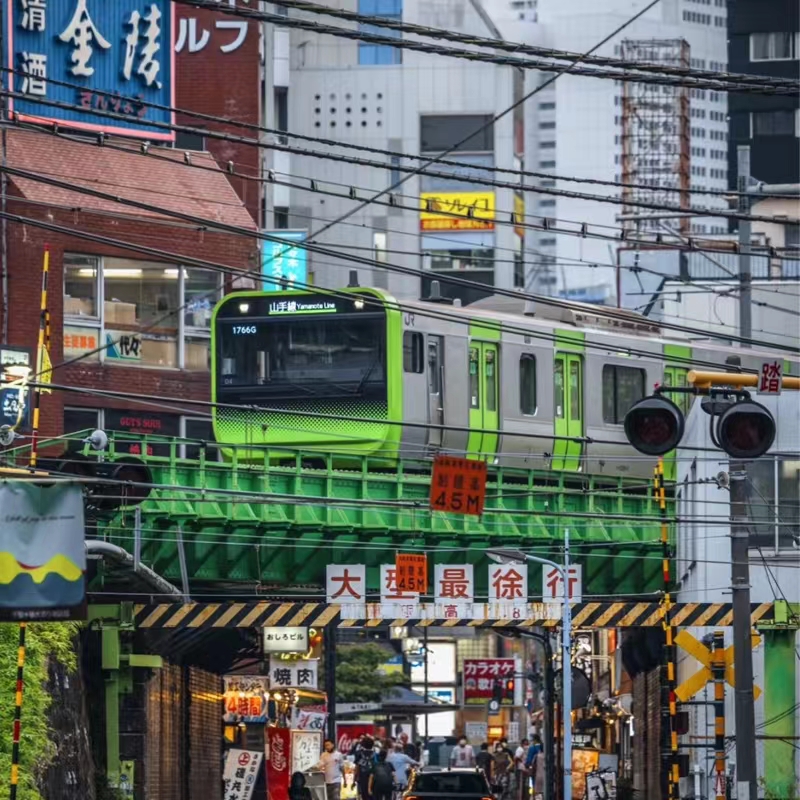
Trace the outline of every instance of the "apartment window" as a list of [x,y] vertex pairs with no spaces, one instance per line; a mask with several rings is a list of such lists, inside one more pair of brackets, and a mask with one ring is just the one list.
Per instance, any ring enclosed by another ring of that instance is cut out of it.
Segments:
[[622,366],[604,365],[602,375],[603,417],[604,421],[611,424],[622,424],[626,413],[634,403],[645,396],[645,387],[646,375],[643,369]]
[[796,110],[775,110],[774,111],[752,112],[751,117],[751,136],[789,136],[796,135]]
[[776,552],[780,550],[796,550],[800,539],[800,462],[796,457],[778,456],[763,457],[747,464],[746,469],[750,492],[750,513],[754,531],[749,538],[751,546],[765,548]]
[[539,161],[539,169],[552,169],[556,167],[556,162],[551,160],[552,161]]
[[198,133],[182,131],[177,131],[174,144],[174,148],[179,150],[202,151],[206,150],[205,142],[205,138],[202,134]]
[[546,142],[541,142],[539,146],[540,146],[541,149],[554,149],[555,147],[555,141],[544,141]]
[[535,415],[537,406],[536,403],[536,360],[534,355],[530,354],[524,354],[520,357],[519,370],[520,400],[520,410],[523,415]]
[[471,249],[437,250],[429,251],[431,259],[431,267],[432,271],[462,270],[475,270],[492,271],[494,266],[494,248],[473,248]]
[[[181,436],[187,439],[195,440],[197,442],[214,442],[215,440],[210,418],[198,418],[182,417],[181,424],[183,429]],[[187,443],[182,446],[181,457],[198,460],[200,456],[202,445],[197,443]],[[214,448],[208,452],[207,458],[211,460],[217,460],[217,453]]]
[[553,110],[557,107],[555,102],[541,102],[538,106],[539,110],[545,111],[546,110]]
[[277,229],[288,229],[289,225],[289,207],[275,207],[273,210],[273,215],[274,227]]
[[[394,65],[402,63],[402,50],[388,45],[377,45],[366,42],[359,42],[359,65]],[[367,16],[378,16],[402,22],[402,0],[358,0],[358,13]],[[366,24],[359,24],[359,30],[363,32],[381,35],[387,37],[402,38],[401,32]]]
[[[288,130],[288,87],[275,87],[274,92],[275,118],[276,128],[280,131],[284,132]],[[277,136],[279,143],[286,144],[288,140],[286,136]]]
[[754,33],[750,35],[750,60],[754,62],[759,61],[789,60],[798,58],[800,34],[786,31],[784,32]]
[[556,203],[555,199],[549,198],[547,199],[543,199],[539,201],[539,207],[555,207]]
[[406,331],[403,336],[403,364],[404,372],[409,373],[421,373],[424,371],[423,350],[423,336],[421,333]]
[[491,123],[493,119],[492,115],[425,115],[420,118],[420,148],[422,153],[439,153],[450,149],[463,140],[471,130],[473,134],[469,139],[458,146],[458,150],[477,153],[494,152],[494,127]]
[[401,164],[401,160],[399,156],[390,156],[390,184],[393,186],[399,183],[401,179],[401,174],[399,168]]
[[539,129],[544,130],[555,129],[556,125],[554,121],[539,122]]
[[[193,370],[208,370],[211,310],[222,292],[218,273],[209,270],[117,258],[64,254],[64,353],[67,358],[76,356],[129,366],[181,368]],[[101,353],[90,354],[93,350],[102,346]]]

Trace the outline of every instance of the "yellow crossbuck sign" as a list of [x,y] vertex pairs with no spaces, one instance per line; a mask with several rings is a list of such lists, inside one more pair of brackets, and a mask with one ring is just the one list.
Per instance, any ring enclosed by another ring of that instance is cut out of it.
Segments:
[[[711,670],[712,660],[712,654],[710,648],[703,644],[687,631],[683,629],[675,638],[675,644],[702,664],[703,668],[676,688],[675,692],[677,699],[681,702],[685,702],[698,693],[713,678]],[[735,677],[733,663],[734,649],[732,645],[724,649],[725,679],[730,686],[735,688]],[[751,644],[754,649],[762,641],[758,634],[751,634]],[[758,686],[754,686],[754,698],[757,699],[761,695],[761,690]]]

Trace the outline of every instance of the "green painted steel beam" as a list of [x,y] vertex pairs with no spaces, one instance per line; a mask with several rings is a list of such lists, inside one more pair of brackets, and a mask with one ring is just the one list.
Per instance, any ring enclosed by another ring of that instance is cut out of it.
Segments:
[[764,660],[765,664],[764,727],[764,772],[765,788],[769,796],[780,798],[793,797],[798,785],[795,769],[796,703],[796,670],[795,629],[782,630],[768,630],[764,632],[765,640]]
[[[642,593],[660,590],[660,528],[657,508],[640,483],[619,478],[582,476],[578,479],[564,473],[500,468],[490,471],[485,512],[482,517],[446,514],[429,510],[430,465],[397,463],[390,468],[377,468],[367,459],[350,469],[340,468],[330,457],[310,468],[299,455],[286,464],[243,465],[160,457],[146,457],[156,488],[142,506],[142,560],[169,579],[180,580],[176,527],[182,526],[190,581],[254,582],[275,585],[324,584],[325,564],[353,560],[356,546],[369,543],[369,549],[358,549],[358,562],[376,569],[402,547],[453,548],[456,553],[437,556],[437,561],[465,561],[476,565],[477,592],[485,591],[486,548],[499,543],[524,547],[528,551],[556,558],[568,527],[575,557],[587,564],[585,593],[607,594],[610,587],[619,592]],[[101,524],[103,535],[112,542],[133,551],[133,514],[127,509]]]

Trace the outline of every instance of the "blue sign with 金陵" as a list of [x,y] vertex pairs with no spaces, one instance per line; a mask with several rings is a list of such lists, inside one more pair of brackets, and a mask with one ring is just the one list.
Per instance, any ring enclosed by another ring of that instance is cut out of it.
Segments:
[[174,119],[171,111],[149,107],[147,102],[174,107],[174,7],[169,0],[4,0],[8,34],[4,39],[3,63],[7,69],[2,83],[18,95],[9,98],[9,110],[23,118],[54,120],[68,126],[146,136],[150,139],[173,140],[175,132],[148,126],[148,122],[172,124]]
[[291,242],[303,242],[307,237],[307,231],[298,231],[278,230],[268,232],[270,236],[282,239],[282,242],[272,241],[264,241],[262,252],[262,275],[271,279],[263,282],[263,291],[279,291],[294,287],[303,288],[307,281],[307,252],[305,248],[292,245]]

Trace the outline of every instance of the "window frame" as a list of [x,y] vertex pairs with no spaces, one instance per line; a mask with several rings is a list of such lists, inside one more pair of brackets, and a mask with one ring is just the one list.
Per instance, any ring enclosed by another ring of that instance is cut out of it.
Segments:
[[[760,63],[770,61],[790,61],[800,59],[800,34],[795,32],[793,36],[790,35],[790,55],[786,57],[778,57],[774,55],[776,49],[777,35],[786,33],[781,31],[769,31],[767,32],[754,32],[749,35],[749,60],[753,63]],[[764,58],[755,58],[755,37],[764,36],[768,37],[767,42],[767,56]]]
[[[178,295],[177,299],[176,366],[172,367],[142,362],[138,363],[113,364],[117,366],[139,369],[172,369],[184,371],[200,372],[204,370],[186,369],[186,343],[191,340],[205,340],[211,347],[211,329],[186,324],[185,314],[187,270],[200,268],[166,262],[156,262],[164,265],[164,269],[178,269]],[[107,330],[105,311],[106,292],[105,279],[106,259],[110,257],[76,251],[65,253],[64,257],[75,256],[96,260],[96,277],[95,294],[96,314],[92,316],[80,316],[63,313],[61,329],[76,327],[96,331],[98,339],[98,343],[102,344]],[[98,354],[98,359],[89,363],[104,365],[111,362],[106,358],[106,349],[102,348]],[[224,285],[221,272],[216,277],[219,298],[223,297]],[[66,296],[66,269],[62,263],[62,291]]]
[[[647,373],[645,367],[637,367],[625,364],[607,363],[602,365],[601,380],[601,409],[603,424],[622,426],[624,422],[624,414],[620,420],[618,411],[619,397],[619,387],[618,370],[627,370],[639,373],[641,377],[641,398],[646,397]],[[608,369],[613,376],[612,386],[613,390],[613,419],[608,419],[606,414],[607,394],[608,387],[606,377]]]
[[[525,352],[520,355],[518,372],[519,386],[519,406],[521,415],[527,417],[533,417],[537,415],[538,411],[538,388],[537,359],[534,353]],[[523,378],[523,364],[532,364],[532,376],[533,387],[532,406],[524,402],[525,398],[523,394],[524,383]],[[532,407],[532,411],[525,409]]]
[[402,346],[403,358],[403,370],[404,374],[424,374],[425,370],[424,355],[424,338],[421,332],[409,330],[403,331],[403,342]]

